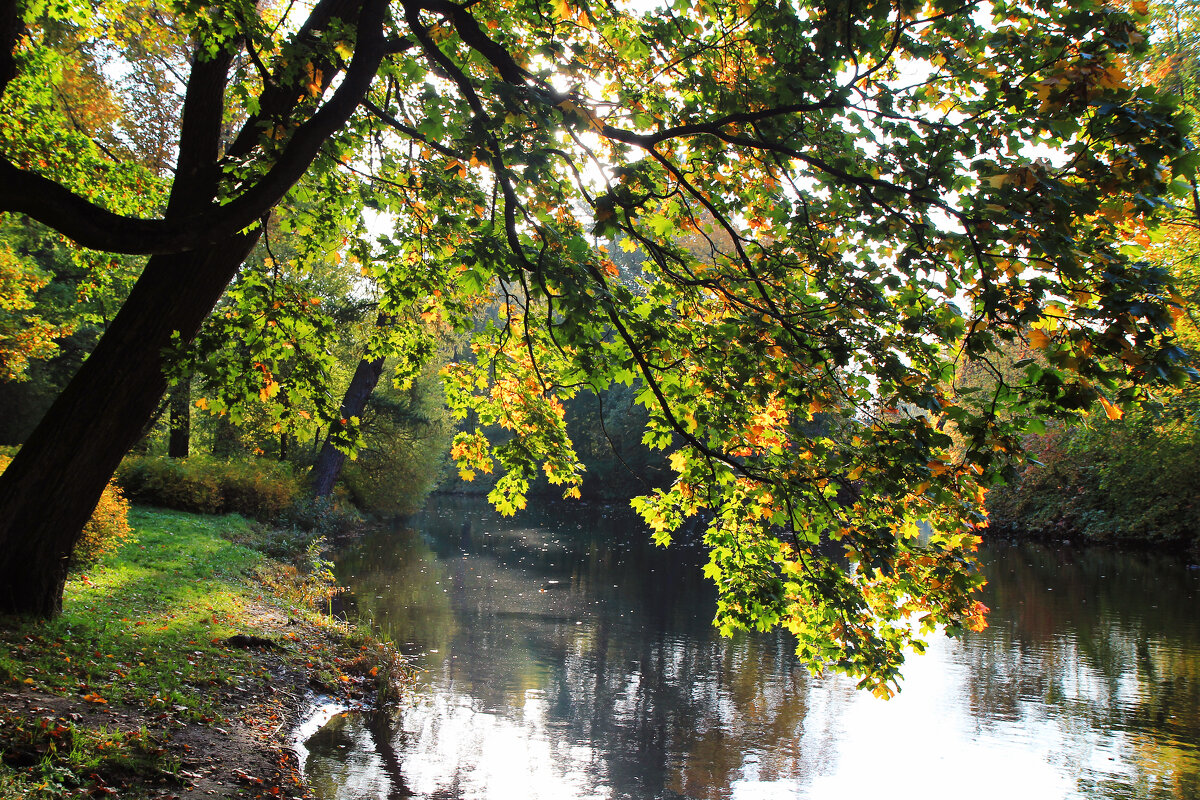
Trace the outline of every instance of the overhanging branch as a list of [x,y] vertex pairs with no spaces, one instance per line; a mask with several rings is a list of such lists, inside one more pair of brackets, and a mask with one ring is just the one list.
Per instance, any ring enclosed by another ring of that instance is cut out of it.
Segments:
[[269,171],[256,183],[225,205],[215,206],[170,220],[134,218],[118,215],[78,195],[53,180],[21,168],[0,155],[0,212],[20,212],[57,230],[80,245],[101,251],[134,254],[159,254],[183,252],[218,243],[254,224],[264,213],[277,204],[306,171],[324,142],[343,126],[365,96],[386,53],[383,29],[387,0],[366,0],[361,7],[355,52],[344,77],[330,99],[297,128]]

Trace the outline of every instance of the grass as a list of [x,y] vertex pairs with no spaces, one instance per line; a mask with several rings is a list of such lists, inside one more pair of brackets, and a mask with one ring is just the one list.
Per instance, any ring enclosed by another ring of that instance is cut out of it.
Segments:
[[[104,728],[92,729],[46,717],[29,718],[7,712],[0,714],[6,760],[11,768],[0,769],[0,797],[62,797],[81,784],[80,777],[106,775],[110,780],[119,776],[143,782],[173,777],[179,765],[177,760],[168,756],[159,739],[144,728],[126,732]],[[101,786],[116,792],[107,782],[93,779],[89,794]]]
[[9,652],[0,656],[0,678],[52,693],[78,692],[98,703],[115,701],[150,709],[160,706],[199,719],[215,717],[212,691],[195,691],[228,685],[252,667],[249,654],[223,646],[223,639],[243,631],[239,624],[250,596],[247,579],[265,559],[260,553],[223,537],[248,532],[251,524],[238,516],[202,517],[185,513],[135,508],[129,517],[137,536],[118,552],[68,582],[62,615],[50,622],[17,622],[2,633]]
[[[226,726],[228,715],[245,713],[248,692],[275,693],[282,658],[298,673],[334,693],[392,690],[404,669],[393,651],[364,633],[321,614],[317,609],[333,584],[316,547],[303,535],[272,532],[235,514],[219,517],[137,507],[129,515],[134,534],[121,548],[67,581],[62,614],[49,622],[0,618],[0,689],[23,687],[67,699],[83,712],[128,707],[142,719],[156,720],[155,730],[109,730],[91,714],[77,725],[67,716],[0,708],[0,798],[63,796],[64,787],[108,786],[125,775],[158,776],[174,774],[173,755],[163,748],[158,730],[183,725]],[[288,646],[276,660],[261,652],[230,647],[225,641],[236,634],[264,636]],[[270,559],[261,550],[279,551],[281,541],[290,541],[297,564]],[[266,615],[277,621],[269,630],[261,624]],[[290,618],[303,624],[287,627]]]

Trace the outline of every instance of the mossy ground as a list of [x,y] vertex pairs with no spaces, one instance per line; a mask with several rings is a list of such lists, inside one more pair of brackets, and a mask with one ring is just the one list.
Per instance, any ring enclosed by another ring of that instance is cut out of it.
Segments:
[[[332,584],[314,550],[301,551],[299,564],[271,560],[254,546],[265,542],[277,551],[280,537],[235,515],[216,517],[136,507],[129,518],[136,534],[122,548],[69,580],[61,616],[45,622],[0,618],[0,799],[118,794],[124,798],[187,796],[302,796],[292,759],[282,745],[290,725],[312,691],[361,700],[394,698],[404,669],[393,649],[317,610]],[[236,634],[270,640],[274,646],[241,648],[228,643]]]

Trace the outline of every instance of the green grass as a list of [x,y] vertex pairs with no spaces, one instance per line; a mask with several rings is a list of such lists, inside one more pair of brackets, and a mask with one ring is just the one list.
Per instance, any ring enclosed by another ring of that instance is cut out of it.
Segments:
[[259,553],[226,537],[249,536],[251,525],[239,516],[203,517],[180,512],[135,508],[129,517],[136,534],[131,542],[67,583],[62,616],[48,622],[11,621],[0,632],[7,651],[0,654],[0,679],[57,694],[79,693],[110,702],[118,701],[148,709],[163,707],[201,719],[215,716],[210,691],[196,691],[229,684],[252,667],[248,654],[224,647],[223,639],[246,629],[238,624],[251,591],[247,579],[265,558]]
[[179,765],[176,759],[167,757],[157,738],[144,728],[123,732],[104,728],[92,729],[46,717],[29,717],[3,712],[0,716],[6,761],[13,762],[17,769],[0,769],[0,798],[56,798],[65,796],[85,783],[84,776],[90,776],[91,794],[100,787],[112,788],[98,778],[103,774],[110,779],[126,779],[142,782],[171,777]]
[[[323,684],[332,694],[393,700],[408,672],[396,651],[361,629],[348,626],[319,613],[333,581],[313,534],[295,530],[270,530],[237,515],[217,516],[135,507],[128,518],[134,535],[118,549],[67,581],[62,615],[46,622],[0,617],[0,687],[24,687],[71,699],[55,702],[78,711],[127,707],[154,730],[112,730],[106,714],[30,713],[0,706],[0,799],[55,797],[119,786],[132,797],[150,796],[153,781],[173,782],[179,759],[163,746],[165,733],[177,725],[230,725],[223,713],[255,725],[265,722],[278,731],[274,720],[246,719],[277,681],[267,668],[273,664],[299,680]],[[282,639],[278,658],[227,646],[224,640],[238,633]],[[281,633],[283,615],[305,623]],[[292,560],[291,564],[268,557],[263,551]]]

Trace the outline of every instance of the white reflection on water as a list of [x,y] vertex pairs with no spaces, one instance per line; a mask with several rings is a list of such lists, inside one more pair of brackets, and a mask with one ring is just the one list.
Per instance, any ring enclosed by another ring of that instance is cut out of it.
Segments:
[[[728,797],[737,800],[775,800],[779,798],[881,797],[958,800],[967,786],[977,800],[1052,800],[1089,796],[1078,791],[1076,778],[1087,771],[1136,781],[1137,769],[1125,759],[1132,748],[1123,733],[1104,734],[1068,715],[1035,712],[981,726],[970,710],[969,674],[961,662],[962,645],[937,640],[926,655],[909,660],[903,692],[887,703],[855,690],[850,682],[835,677],[809,683],[806,714],[779,746],[764,750],[752,746],[754,723],[726,690],[707,700],[712,718],[702,725],[731,743],[748,742],[729,785],[694,786],[687,778],[674,781],[672,797]],[[427,687],[404,712],[401,726],[393,732],[393,746],[402,753],[403,796],[489,800],[505,798],[604,800],[614,797],[603,752],[568,740],[564,726],[550,719],[544,690],[527,689],[521,702],[499,711],[480,710],[478,700],[449,688]],[[347,731],[353,745],[315,756],[309,773],[340,772],[333,798],[396,797],[396,787],[364,726],[350,718]],[[619,692],[612,710],[619,716],[638,716],[640,674],[634,671]],[[702,747],[677,764],[677,776],[715,777],[702,761],[707,749]],[[1085,671],[1070,676],[1073,689],[1094,690],[1099,682]],[[769,702],[753,711],[769,720],[773,709]],[[769,698],[779,686],[768,685],[760,700]]]
[[[397,720],[340,716],[309,740],[308,778],[322,800],[377,798],[587,800],[839,798],[1066,800],[1089,798],[1182,799],[1196,797],[1200,760],[1195,744],[1200,723],[1200,629],[1194,612],[1198,574],[1155,561],[1138,566],[1127,556],[1064,556],[1046,551],[1011,549],[990,561],[992,628],[965,641],[934,640],[925,656],[909,658],[901,695],[881,702],[839,677],[811,678],[794,663],[786,635],[719,639],[709,625],[711,597],[688,569],[671,566],[677,554],[641,550],[611,531],[575,542],[494,527],[473,530],[456,522],[443,534],[367,547],[348,564],[366,609],[395,640],[420,646],[421,683]],[[388,583],[407,591],[390,606],[380,600]]]
[[[844,682],[823,687],[829,701],[819,705],[820,713],[834,716],[835,756],[818,771],[801,797],[961,798],[967,786],[972,800],[1029,800],[1070,797],[1073,780],[1052,766],[1052,742],[1063,740],[1055,725],[1030,724],[1029,720],[997,730],[982,730],[970,712],[965,670],[951,658],[958,646],[943,640],[935,641],[925,655],[907,660],[902,693],[886,703],[856,691]],[[734,792],[734,798],[757,797]]]
[[527,693],[524,705],[509,716],[476,710],[471,697],[449,693],[426,696],[412,714],[406,712],[402,735],[412,742],[406,752],[404,775],[409,789],[420,795],[431,796],[452,788],[462,798],[529,798],[533,800],[555,800],[561,797],[600,800],[611,795],[594,784],[599,776],[592,774],[597,761],[589,748],[552,741],[545,731],[545,705],[533,691]]

